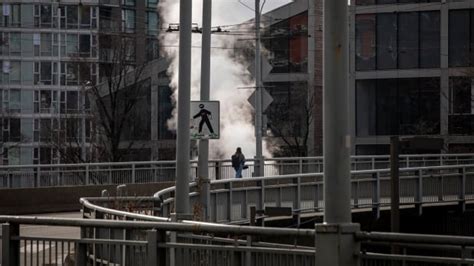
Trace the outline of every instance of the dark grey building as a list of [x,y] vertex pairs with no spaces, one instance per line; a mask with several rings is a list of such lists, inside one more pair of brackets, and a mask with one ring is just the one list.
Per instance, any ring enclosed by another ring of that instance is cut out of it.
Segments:
[[[350,74],[349,91],[351,98],[352,130],[354,150],[356,154],[387,154],[389,150],[389,135],[409,136],[430,136],[443,138],[445,145],[442,152],[474,152],[474,91],[473,87],[474,41],[474,1],[458,1],[382,0],[352,0],[350,10]],[[439,149],[417,151],[420,152],[440,152]]]

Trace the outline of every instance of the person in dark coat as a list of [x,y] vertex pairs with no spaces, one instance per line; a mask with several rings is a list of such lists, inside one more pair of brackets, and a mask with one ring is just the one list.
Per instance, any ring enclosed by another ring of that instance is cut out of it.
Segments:
[[242,171],[244,167],[245,163],[245,157],[243,153],[242,152],[240,147],[239,146],[236,150],[236,152],[232,155],[231,160],[232,158],[232,167],[235,169],[236,173],[235,177],[238,178],[242,178]]

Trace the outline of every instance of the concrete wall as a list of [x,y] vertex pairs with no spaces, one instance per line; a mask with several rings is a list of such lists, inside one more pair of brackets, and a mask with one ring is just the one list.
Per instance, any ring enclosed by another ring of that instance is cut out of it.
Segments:
[[[107,189],[111,195],[115,195],[116,185],[105,185],[101,186],[95,185],[93,186],[59,187],[41,188],[11,189],[0,190],[0,215],[9,215],[32,214],[53,212],[78,211],[82,208],[78,201],[82,197],[96,197],[100,196],[103,189]],[[141,184],[131,184],[127,185],[127,192],[128,196],[150,196],[160,190],[174,185],[174,182],[162,182],[164,183]]]

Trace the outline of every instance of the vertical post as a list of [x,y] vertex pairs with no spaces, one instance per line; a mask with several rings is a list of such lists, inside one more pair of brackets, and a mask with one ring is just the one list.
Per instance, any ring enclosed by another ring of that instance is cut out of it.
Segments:
[[260,43],[260,0],[255,0],[255,29],[256,33],[255,54],[255,76],[256,86],[255,123],[256,149],[255,167],[254,176],[264,176],[263,170],[262,139],[262,88],[263,90],[261,79],[261,66]]
[[90,175],[90,166],[88,165],[86,165],[85,172],[85,185],[89,185],[90,181],[89,179]]
[[460,179],[460,189],[459,202],[460,208],[462,212],[465,212],[466,208],[465,196],[466,192],[466,171],[464,167],[459,169]]
[[82,90],[80,93],[81,99],[80,97],[81,103],[81,110],[80,108],[81,114],[81,160],[85,163],[87,159],[86,156],[86,119],[85,110],[86,100],[85,102],[86,94],[86,85],[88,85],[89,81],[86,81],[82,86]]
[[421,216],[422,214],[423,196],[423,174],[422,170],[418,170],[418,180],[417,184],[416,201],[415,205],[417,209],[418,215]]
[[185,216],[190,215],[189,202],[189,188],[190,166],[190,136],[189,131],[190,109],[190,90],[191,86],[190,82],[191,72],[191,35],[192,13],[192,0],[180,0],[180,20],[179,43],[179,69],[178,86],[179,90],[178,99],[178,119],[177,124],[176,157],[177,165],[176,174],[176,194],[175,207],[177,220],[181,220]]
[[[86,266],[87,264],[87,244],[82,243],[79,241],[80,242],[76,242],[75,253],[75,258],[76,264],[74,265],[81,266]],[[86,234],[86,228],[81,227],[80,232],[81,236],[79,237],[83,238],[87,237]],[[95,255],[96,255],[95,251],[93,251]],[[92,227],[91,230],[94,230]],[[95,250],[95,246],[94,244],[94,248]]]
[[[201,65],[201,89],[200,93],[201,101],[206,101],[210,100],[210,57],[211,35],[212,11],[212,0],[203,0],[203,15],[202,20],[203,24],[202,33],[202,42]],[[203,209],[203,221],[209,221],[209,207],[210,191],[209,168],[209,140],[205,139],[200,139],[199,144],[198,171],[198,176],[200,184],[200,202]]]
[[348,32],[348,25],[347,0],[324,0],[324,11],[324,41],[323,48],[324,52],[323,65],[324,84],[323,97],[323,124],[324,184],[324,199],[325,203],[324,214],[325,224],[316,224],[316,265],[346,266],[358,265],[358,259],[354,254],[360,252],[359,244],[355,240],[354,234],[361,229],[359,225],[351,223],[350,199],[351,195],[350,172],[350,152],[351,146],[348,115]]
[[372,210],[376,219],[379,219],[380,217],[380,173],[378,172],[372,174],[372,178],[374,179],[374,183],[373,192],[372,203],[373,207]]
[[324,57],[323,61],[324,65],[324,92],[323,98],[324,118],[323,122],[324,130],[324,141],[323,145],[324,163],[324,186],[325,190],[324,197],[325,202],[324,217],[325,222],[330,223],[351,223],[350,198],[350,150],[351,146],[348,125],[348,99],[347,95],[348,59],[348,45],[347,0],[325,0],[324,5]]
[[132,167],[131,172],[132,170],[131,176],[132,180],[131,180],[133,185],[134,183],[135,185],[136,179],[136,167],[135,163],[132,163]]
[[19,235],[19,225],[15,224],[11,224],[5,223],[7,224],[2,224],[2,257],[1,259],[2,265],[20,265],[20,246],[19,241],[12,241],[12,237]]
[[155,266],[157,265],[158,257],[157,250],[158,236],[157,232],[154,228],[153,230],[149,230],[146,232],[147,250],[147,254],[146,258],[147,262],[146,266]]
[[399,136],[392,136],[390,139],[390,157],[391,179],[391,232],[399,232],[399,215],[400,217],[399,210]]

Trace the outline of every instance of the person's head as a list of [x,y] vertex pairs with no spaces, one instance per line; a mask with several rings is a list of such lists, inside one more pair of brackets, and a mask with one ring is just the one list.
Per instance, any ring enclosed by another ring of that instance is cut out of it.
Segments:
[[204,108],[204,104],[199,104],[199,108],[202,108],[200,109]]
[[242,148],[238,147],[237,146],[236,153],[240,153],[238,154],[242,153],[241,149]]

